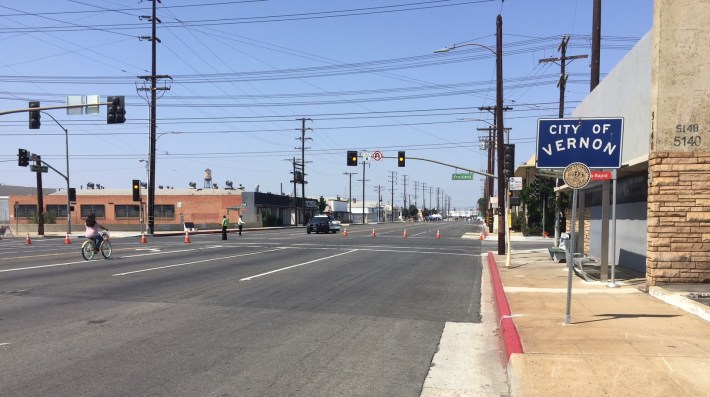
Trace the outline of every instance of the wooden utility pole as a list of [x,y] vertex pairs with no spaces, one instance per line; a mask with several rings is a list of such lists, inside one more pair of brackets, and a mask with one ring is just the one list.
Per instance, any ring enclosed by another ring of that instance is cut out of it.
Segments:
[[[558,117],[563,119],[565,108],[565,98],[566,82],[568,77],[566,73],[566,63],[575,59],[587,58],[586,54],[582,55],[566,56],[566,50],[570,37],[565,35],[562,39],[561,43],[557,49],[560,53],[560,57],[547,58],[539,60],[539,63],[546,63],[551,62],[560,64],[560,78],[557,86],[560,88],[560,97]],[[559,246],[560,236],[560,214],[562,211],[562,201],[560,192],[558,191],[555,195],[555,239],[555,246]],[[555,186],[559,185],[559,178],[556,178]]]
[[299,121],[301,121],[301,128],[299,129],[301,132],[301,136],[296,139],[301,141],[301,148],[300,146],[301,154],[302,180],[301,181],[303,206],[303,210],[302,221],[305,226],[306,220],[306,205],[305,188],[306,180],[305,163],[306,165],[305,156],[305,149],[309,149],[305,147],[305,141],[313,139],[305,137],[306,130],[311,130],[311,128],[306,128],[305,125],[306,121],[313,121],[309,118],[300,118]]
[[148,227],[148,233],[154,235],[154,221],[155,191],[156,143],[157,139],[156,130],[157,109],[156,105],[157,97],[157,91],[162,90],[169,90],[169,87],[157,88],[157,79],[172,78],[167,75],[157,75],[157,43],[161,42],[157,35],[157,23],[161,22],[156,15],[156,5],[161,0],[152,0],[152,16],[140,16],[139,19],[148,19],[151,23],[151,36],[142,36],[138,39],[151,41],[152,64],[151,75],[137,77],[146,80],[150,80],[151,84],[150,88],[140,88],[139,91],[150,91],[150,116],[149,139],[149,171],[147,207]]
[[592,43],[591,73],[590,84],[590,93],[599,84],[600,76],[600,56],[601,34],[601,0],[594,0],[593,5],[593,20]]

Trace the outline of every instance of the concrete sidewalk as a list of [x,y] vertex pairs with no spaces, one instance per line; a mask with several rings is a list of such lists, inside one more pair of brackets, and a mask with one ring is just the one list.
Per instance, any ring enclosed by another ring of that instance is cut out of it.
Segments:
[[[663,295],[671,296],[678,300],[677,307],[647,293],[644,276],[617,272],[617,288],[608,288],[600,282],[587,282],[573,274],[570,324],[565,324],[567,301],[568,269],[566,264],[554,263],[545,250],[512,251],[510,268],[505,268],[505,256],[489,255],[488,260],[492,273],[498,271],[504,295],[496,299],[499,307],[504,300],[509,304],[513,331],[502,329],[507,316],[501,316],[501,333],[507,332],[503,343],[504,349],[516,349],[514,337],[519,337],[524,352],[509,354],[508,371],[512,396],[710,396],[710,322],[688,312],[693,308],[710,313],[710,307],[681,297],[683,289],[673,285],[669,289],[653,287]],[[710,292],[710,285],[685,287]]]

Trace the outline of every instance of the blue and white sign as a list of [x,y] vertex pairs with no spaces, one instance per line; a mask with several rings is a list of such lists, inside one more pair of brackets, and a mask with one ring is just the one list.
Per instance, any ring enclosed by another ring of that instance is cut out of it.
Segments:
[[577,162],[585,164],[589,168],[620,168],[621,164],[622,139],[623,131],[623,118],[603,118],[599,119],[581,118],[571,118],[567,119],[538,119],[537,148],[537,168],[564,168],[573,163]]

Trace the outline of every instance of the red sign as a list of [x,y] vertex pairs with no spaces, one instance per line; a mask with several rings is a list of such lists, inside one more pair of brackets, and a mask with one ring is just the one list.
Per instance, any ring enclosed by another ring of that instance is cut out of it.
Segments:
[[611,180],[612,178],[612,172],[610,171],[591,171],[591,180]]

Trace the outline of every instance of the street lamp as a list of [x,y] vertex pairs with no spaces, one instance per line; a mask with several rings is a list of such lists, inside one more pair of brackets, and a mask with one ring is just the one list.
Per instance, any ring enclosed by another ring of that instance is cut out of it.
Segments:
[[467,43],[444,48],[434,51],[438,53],[448,52],[457,48],[468,46],[475,46],[484,48],[488,50],[496,56],[496,104],[495,113],[497,134],[496,138],[497,150],[498,198],[498,206],[499,210],[498,219],[499,224],[498,231],[498,254],[503,256],[506,252],[505,231],[506,214],[503,210],[503,205],[506,201],[506,192],[505,179],[503,175],[504,139],[503,135],[504,131],[503,120],[503,85],[502,62],[502,16],[498,14],[496,26],[496,48],[495,50],[487,46],[474,43]]

